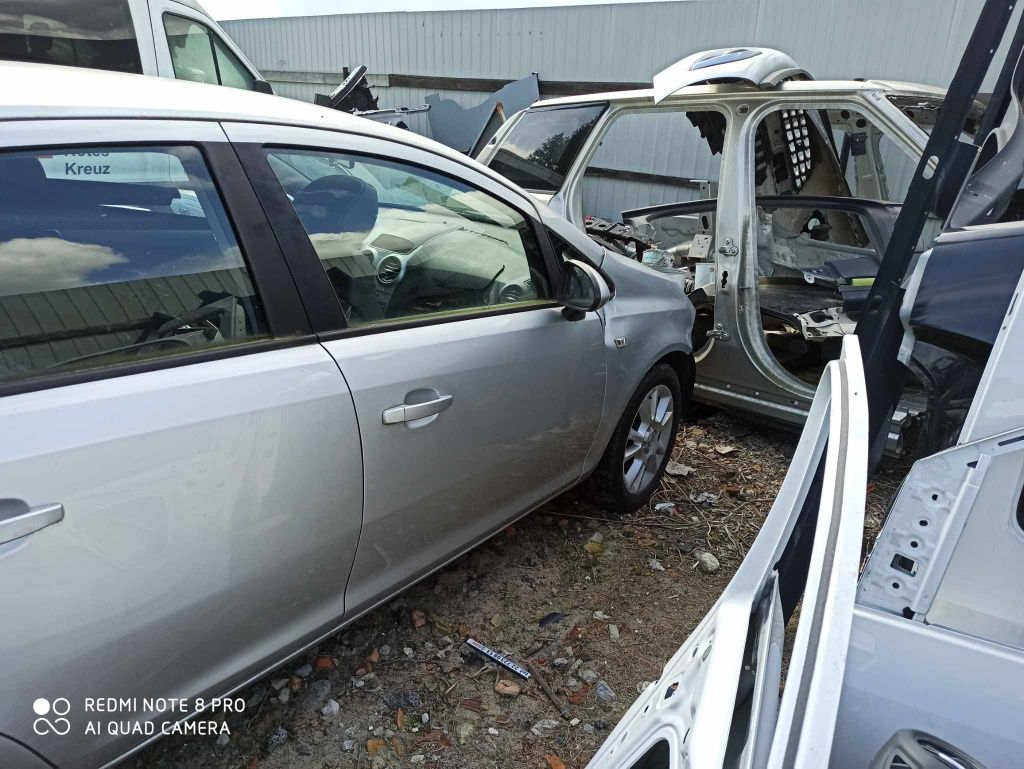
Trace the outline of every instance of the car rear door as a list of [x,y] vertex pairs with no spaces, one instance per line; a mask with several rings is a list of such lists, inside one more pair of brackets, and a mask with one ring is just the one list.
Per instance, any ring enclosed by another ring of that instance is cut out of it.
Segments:
[[[661,677],[644,692],[618,724],[589,764],[590,769],[654,769],[739,767],[757,769],[767,767],[820,769],[828,764],[847,651],[860,556],[866,487],[867,419],[863,374],[856,339],[844,338],[842,357],[827,366],[788,472],[757,539],[721,598],[665,667]],[[785,616],[801,593],[803,597],[792,652],[785,658]],[[811,518],[800,515],[810,489],[821,482],[821,503]],[[799,539],[814,536],[808,566],[794,568]],[[779,697],[784,666],[786,670],[784,689]],[[824,467],[819,477],[818,466],[824,453]]]
[[[97,766],[114,759],[146,738],[143,734],[110,735],[105,723],[171,723],[190,712],[151,713],[143,698],[194,698],[224,694],[336,626],[344,610],[344,589],[354,555],[362,507],[362,466],[353,401],[334,361],[312,336],[296,290],[260,208],[218,124],[182,121],[25,121],[6,125],[0,159],[0,454],[0,615],[0,643],[5,696],[0,699],[0,731],[62,767]],[[86,697],[128,700],[107,714],[86,713]],[[36,699],[68,701],[47,715]],[[37,720],[65,715],[56,730]],[[104,724],[99,733],[85,734],[87,721]]]
[[232,124],[225,128],[240,152],[299,280],[324,344],[345,376],[355,398],[366,470],[364,523],[347,598],[350,610],[359,611],[427,573],[578,480],[601,418],[606,375],[604,325],[596,312],[570,321],[551,297],[558,269],[527,199],[468,166],[400,143],[338,133],[283,127],[268,135],[262,127]]

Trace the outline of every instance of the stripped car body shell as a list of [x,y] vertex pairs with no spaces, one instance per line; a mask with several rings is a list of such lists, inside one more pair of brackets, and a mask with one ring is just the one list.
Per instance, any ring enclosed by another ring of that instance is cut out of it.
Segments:
[[[705,202],[713,204],[710,254],[692,270],[683,268],[691,297],[705,292],[714,321],[706,338],[693,340],[697,368],[694,400],[750,416],[796,426],[804,423],[814,394],[814,383],[796,376],[781,365],[767,342],[758,293],[758,218],[754,213],[760,201],[753,188],[752,170],[755,163],[755,133],[765,116],[792,107],[862,114],[902,152],[911,157],[919,156],[929,137],[925,129],[934,113],[904,109],[895,103],[936,105],[946,92],[932,86],[881,80],[810,81],[788,55],[770,49],[742,48],[696,53],[655,76],[653,88],[542,100],[511,118],[477,157],[500,173],[503,147],[513,146],[530,117],[538,113],[603,106],[601,113],[565,169],[556,189],[542,189],[518,182],[581,230],[589,229],[583,201],[583,178],[616,119],[642,113],[718,113],[725,118],[720,179],[702,188],[701,199],[678,204],[684,212]],[[804,333],[803,337],[816,343],[827,337],[837,340],[849,332],[854,321],[844,314],[823,333]],[[696,70],[693,65],[703,58],[740,51],[757,55]],[[666,216],[654,206],[622,212],[623,221],[637,229],[645,226],[645,212]],[[868,142],[863,168],[870,179],[877,147]],[[878,201],[836,197],[830,205],[838,207]],[[896,420],[891,449],[900,448],[900,420]],[[880,201],[885,199],[885,182],[875,179]],[[796,316],[791,320],[798,333],[807,326]],[[921,406],[907,407],[906,413],[919,413]],[[790,205],[802,203],[796,195]]]

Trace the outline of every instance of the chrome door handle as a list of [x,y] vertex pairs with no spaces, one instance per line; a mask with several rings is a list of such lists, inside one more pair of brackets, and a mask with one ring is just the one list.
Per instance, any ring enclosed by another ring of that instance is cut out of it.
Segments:
[[438,414],[450,407],[453,401],[453,395],[443,395],[435,399],[423,403],[411,404],[403,404],[386,409],[382,413],[383,424],[387,425],[413,421]]
[[0,545],[35,532],[60,521],[64,519],[64,509],[62,504],[56,503],[30,508],[24,501],[16,499],[0,499]]

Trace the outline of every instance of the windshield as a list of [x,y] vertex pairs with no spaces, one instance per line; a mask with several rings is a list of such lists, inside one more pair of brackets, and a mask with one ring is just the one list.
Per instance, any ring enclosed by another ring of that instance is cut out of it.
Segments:
[[512,129],[494,155],[489,164],[492,169],[528,190],[555,193],[560,188],[568,171],[587,138],[606,108],[607,103],[529,109]]

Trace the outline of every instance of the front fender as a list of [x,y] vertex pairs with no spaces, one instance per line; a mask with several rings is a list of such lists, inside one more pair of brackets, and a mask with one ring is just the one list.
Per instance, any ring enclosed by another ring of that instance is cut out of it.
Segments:
[[[606,253],[603,268],[615,284],[616,296],[602,311],[605,327],[605,342],[608,375],[602,420],[586,465],[588,472],[596,466],[636,386],[646,373],[659,362],[674,355],[692,357],[691,335],[696,311],[684,292],[684,277],[679,273],[662,273],[613,253]],[[685,393],[693,382],[681,382]]]

